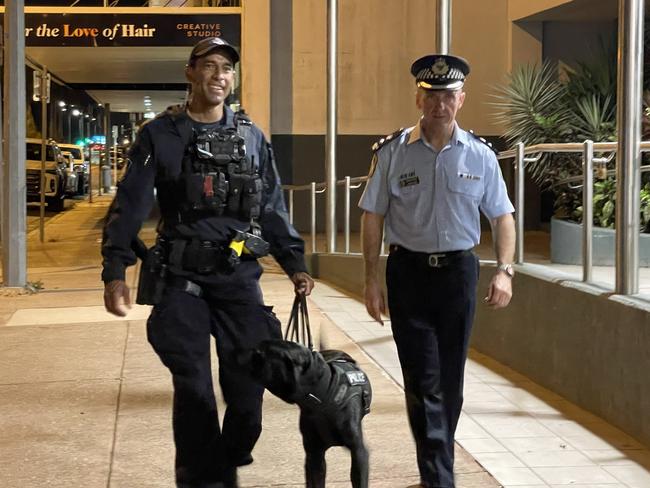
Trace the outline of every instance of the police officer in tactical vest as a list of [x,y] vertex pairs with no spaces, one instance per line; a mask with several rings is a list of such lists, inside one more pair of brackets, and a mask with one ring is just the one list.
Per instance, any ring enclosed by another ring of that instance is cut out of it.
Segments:
[[[145,253],[136,302],[154,305],[147,326],[148,340],[172,375],[174,388],[173,427],[176,450],[176,483],[179,488],[237,487],[236,468],[253,462],[251,452],[260,434],[263,388],[249,379],[230,358],[236,348],[255,348],[262,340],[281,337],[279,321],[263,301],[259,280],[263,270],[256,259],[270,252],[293,282],[297,293],[309,294],[314,284],[304,265],[304,243],[289,222],[271,147],[257,127],[244,114],[231,111],[224,103],[233,86],[239,53],[221,38],[206,38],[195,44],[185,70],[191,91],[186,106],[167,110],[142,128],[129,154],[129,165],[106,217],[102,246],[105,309],[123,317],[132,300],[125,279],[125,268],[136,263],[137,233],[152,208],[155,188],[161,214],[156,244]],[[219,381],[227,406],[221,428],[218,421],[210,362],[210,335],[215,337],[220,370]]]

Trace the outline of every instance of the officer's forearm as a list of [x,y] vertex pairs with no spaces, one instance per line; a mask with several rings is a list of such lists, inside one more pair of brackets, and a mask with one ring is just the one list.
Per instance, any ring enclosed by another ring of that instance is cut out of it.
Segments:
[[382,215],[368,212],[364,212],[362,216],[362,243],[365,267],[365,281],[378,279],[378,264],[383,234],[383,224],[384,218]]
[[494,245],[497,262],[510,264],[514,261],[515,245],[515,237],[516,233],[514,220],[512,214],[506,214],[491,220],[492,231],[494,235]]

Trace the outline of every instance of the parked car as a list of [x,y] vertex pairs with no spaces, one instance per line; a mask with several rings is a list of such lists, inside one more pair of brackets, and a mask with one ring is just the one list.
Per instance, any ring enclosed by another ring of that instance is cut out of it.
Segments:
[[57,143],[56,144],[62,152],[68,152],[72,155],[75,165],[80,165],[84,164],[85,160],[84,153],[84,147],[80,145],[71,144],[65,143]]
[[68,170],[66,189],[67,196],[82,196],[88,193],[89,177],[89,165],[85,162],[80,162],[74,158],[74,155],[70,152],[66,150],[62,150],[62,154],[65,159]]
[[[44,189],[45,199],[48,209],[57,212],[64,210],[64,199],[66,195],[66,189],[68,170],[65,159],[56,143],[49,139],[46,144],[45,175],[45,184]],[[27,201],[40,201],[41,176],[41,165],[42,143],[40,139],[34,139],[28,138],[26,141],[26,175]]]

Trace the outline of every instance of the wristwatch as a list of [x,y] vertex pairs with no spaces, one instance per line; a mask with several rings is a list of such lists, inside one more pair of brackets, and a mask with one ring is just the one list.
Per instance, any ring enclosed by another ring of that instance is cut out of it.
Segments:
[[501,271],[505,273],[508,277],[512,278],[514,275],[514,269],[512,265],[513,264],[503,264],[503,263],[497,265],[497,271]]

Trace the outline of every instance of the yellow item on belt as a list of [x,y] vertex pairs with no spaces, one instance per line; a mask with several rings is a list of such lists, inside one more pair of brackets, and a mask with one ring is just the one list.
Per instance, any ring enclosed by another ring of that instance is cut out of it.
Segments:
[[234,250],[237,255],[238,256],[242,256],[241,255],[244,250],[244,240],[240,241],[234,240],[230,243],[229,247]]

